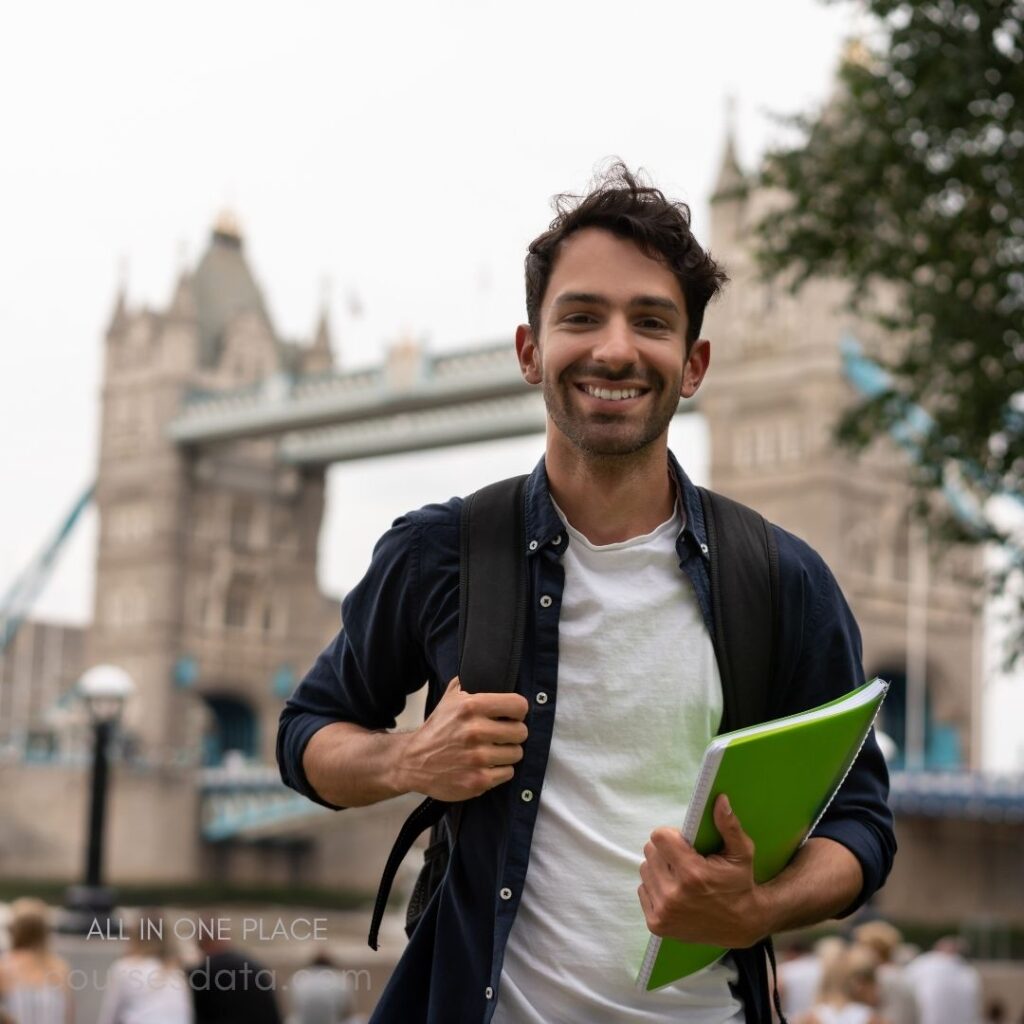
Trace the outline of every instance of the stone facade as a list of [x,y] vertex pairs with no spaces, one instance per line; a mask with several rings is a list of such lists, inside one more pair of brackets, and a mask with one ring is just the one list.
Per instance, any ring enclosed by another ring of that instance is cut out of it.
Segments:
[[1020,821],[979,820],[975,818],[926,816],[921,814],[899,814],[895,825],[899,852],[889,879],[875,902],[880,913],[894,919],[946,925],[958,922],[982,926],[996,934],[1003,928],[1024,923],[1024,886],[1021,879],[1021,864],[1024,857],[1024,824]]
[[233,220],[221,219],[195,272],[183,274],[166,311],[128,311],[119,299],[106,339],[100,453],[96,498],[100,520],[94,617],[88,636],[88,663],[116,662],[133,676],[139,691],[126,708],[124,723],[139,758],[154,765],[213,763],[231,748],[262,762],[270,762],[281,701],[338,624],[337,604],[320,595],[316,579],[317,545],[324,500],[323,468],[296,470],[279,464],[272,441],[241,441],[198,452],[177,446],[167,436],[167,427],[190,393],[224,391],[257,386],[281,373],[322,371],[331,359],[326,325],[322,320],[313,345],[305,348],[279,340],[244,255],[242,239]]

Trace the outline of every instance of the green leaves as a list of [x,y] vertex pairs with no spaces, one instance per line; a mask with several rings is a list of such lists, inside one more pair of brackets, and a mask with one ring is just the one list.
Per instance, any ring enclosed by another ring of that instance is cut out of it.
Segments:
[[[798,287],[813,277],[839,277],[851,285],[851,305],[880,323],[890,335],[884,350],[873,354],[891,371],[891,391],[850,408],[836,430],[841,442],[859,450],[899,423],[909,405],[922,408],[932,424],[920,441],[919,487],[931,488],[952,476],[982,507],[993,494],[1024,496],[1024,63],[1024,0],[917,0],[863,0],[876,25],[869,43],[850,46],[840,68],[837,92],[819,116],[788,119],[801,135],[797,144],[768,154],[763,173],[764,184],[784,189],[792,198],[759,225],[760,257],[766,275],[792,274]],[[881,314],[872,299],[880,288],[895,295]],[[991,521],[978,537],[1004,536]]]

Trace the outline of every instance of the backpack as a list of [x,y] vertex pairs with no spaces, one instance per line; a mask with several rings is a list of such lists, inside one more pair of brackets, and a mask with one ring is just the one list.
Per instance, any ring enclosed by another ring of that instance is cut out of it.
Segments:
[[[723,687],[722,733],[764,721],[769,717],[768,698],[775,673],[779,609],[778,557],[772,529],[759,513],[706,488],[699,488],[706,530],[714,628],[712,639]],[[525,475],[491,484],[465,498],[461,515],[460,556],[459,676],[461,688],[470,692],[511,692],[515,688],[525,632],[528,580],[525,556],[524,499]],[[415,841],[429,827],[431,832],[423,864],[407,908],[406,931],[410,935],[433,895],[442,884],[452,848],[457,839],[462,805],[427,798],[412,812],[400,830],[383,871],[371,921],[369,944],[376,951],[380,924],[398,868]],[[771,956],[769,939],[765,951]]]

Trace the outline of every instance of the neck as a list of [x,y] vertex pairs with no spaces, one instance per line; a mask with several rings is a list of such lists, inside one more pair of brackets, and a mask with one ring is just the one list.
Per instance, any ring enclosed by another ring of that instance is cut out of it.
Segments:
[[552,497],[574,528],[595,545],[615,543],[649,533],[671,516],[675,500],[675,485],[671,478],[668,465],[667,444],[653,445],[641,452],[625,456],[584,456],[568,457],[556,446],[548,444],[545,465]]

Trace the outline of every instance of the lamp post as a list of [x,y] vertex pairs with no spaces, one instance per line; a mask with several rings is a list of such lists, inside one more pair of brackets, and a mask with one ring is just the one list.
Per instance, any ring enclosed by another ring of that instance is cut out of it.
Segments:
[[65,898],[66,915],[62,930],[86,934],[97,924],[105,928],[114,904],[114,892],[103,884],[103,844],[109,769],[108,746],[127,699],[135,690],[134,683],[124,670],[112,665],[99,665],[86,672],[78,682],[76,689],[87,709],[93,733],[93,750],[90,787],[90,800],[84,878],[83,884],[70,887]]

